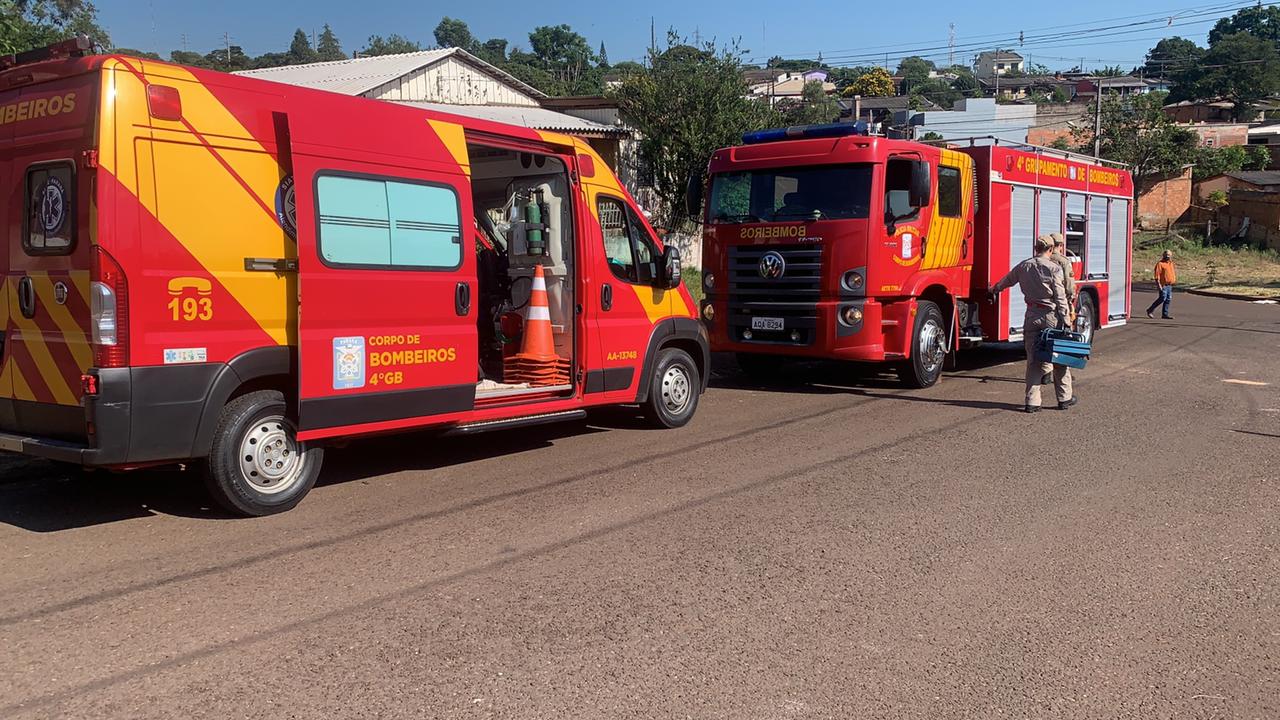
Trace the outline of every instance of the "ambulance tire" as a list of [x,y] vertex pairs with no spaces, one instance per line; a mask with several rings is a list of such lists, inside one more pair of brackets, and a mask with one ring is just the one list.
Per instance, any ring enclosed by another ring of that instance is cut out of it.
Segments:
[[283,393],[272,389],[247,393],[228,403],[222,411],[205,469],[206,487],[212,498],[229,512],[243,516],[262,516],[286,511],[296,506],[315,484],[323,459],[323,448],[298,443],[294,423],[288,419]]
[[659,352],[647,399],[642,405],[643,412],[651,425],[660,428],[677,428],[687,424],[695,413],[702,385],[697,366],[691,356],[680,348],[665,348]]
[[912,334],[909,358],[898,365],[897,370],[901,382],[908,387],[918,389],[928,388],[936,384],[940,378],[945,364],[946,325],[939,307],[931,301],[919,301]]

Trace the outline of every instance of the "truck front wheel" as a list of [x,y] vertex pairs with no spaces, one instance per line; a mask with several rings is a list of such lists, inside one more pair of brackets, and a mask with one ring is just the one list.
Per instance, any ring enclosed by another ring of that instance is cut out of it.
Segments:
[[662,428],[676,428],[685,425],[692,417],[696,409],[702,384],[696,364],[688,353],[678,348],[667,348],[660,351],[654,369],[647,400],[642,405],[646,417],[652,425]]
[[272,389],[245,394],[226,405],[221,414],[206,468],[206,485],[212,498],[228,511],[242,516],[261,516],[285,511],[297,505],[315,484],[323,459],[323,449],[298,442],[294,423],[288,419],[283,394]]
[[920,389],[930,387],[937,383],[941,376],[947,351],[947,332],[945,322],[938,306],[930,301],[919,301],[913,329],[909,358],[897,367],[900,380],[908,387]]

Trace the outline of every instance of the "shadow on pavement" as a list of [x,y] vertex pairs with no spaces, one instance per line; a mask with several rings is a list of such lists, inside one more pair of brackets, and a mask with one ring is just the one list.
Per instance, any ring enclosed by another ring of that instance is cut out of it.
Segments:
[[[76,466],[5,453],[0,455],[0,523],[39,533],[48,533],[158,515],[166,515],[223,521],[232,518],[207,497],[199,469],[173,467],[122,472],[88,471]],[[582,422],[504,431],[501,443],[486,435],[447,438],[421,432],[360,439],[343,448],[329,448],[317,487],[362,480],[393,472],[432,470],[497,456],[514,454],[549,446],[557,439],[605,431],[609,428],[641,427],[643,420],[633,408],[631,416],[624,410]]]

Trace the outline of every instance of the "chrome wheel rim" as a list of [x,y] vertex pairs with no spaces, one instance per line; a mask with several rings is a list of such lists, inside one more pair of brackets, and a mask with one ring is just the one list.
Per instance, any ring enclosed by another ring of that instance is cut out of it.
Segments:
[[692,384],[689,374],[683,366],[673,365],[664,372],[661,381],[661,397],[666,410],[675,415],[681,414],[688,406],[692,397]]
[[921,359],[922,367],[926,375],[933,375],[941,366],[946,353],[945,344],[945,334],[939,324],[931,318],[921,327],[918,348],[919,355]]
[[255,491],[270,495],[282,493],[297,484],[303,473],[303,460],[292,424],[281,416],[269,416],[259,420],[245,433],[240,446],[239,464],[243,478]]
[[1091,343],[1092,335],[1094,330],[1092,313],[1086,308],[1084,312],[1079,313],[1076,318],[1075,331],[1083,335],[1085,343]]

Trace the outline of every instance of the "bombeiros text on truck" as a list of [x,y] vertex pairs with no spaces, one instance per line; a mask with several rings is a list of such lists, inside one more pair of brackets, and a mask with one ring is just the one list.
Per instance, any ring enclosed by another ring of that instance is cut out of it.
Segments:
[[1076,329],[1091,338],[1095,330],[1125,323],[1129,313],[1133,180],[1128,171],[1088,156],[985,138],[935,144],[868,136],[862,124],[837,124],[762,131],[745,135],[743,145],[717,150],[709,161],[707,186],[691,181],[689,207],[705,206],[703,244],[705,299],[700,310],[714,351],[733,351],[746,372],[769,378],[787,358],[809,357],[892,363],[906,384],[924,388],[937,382],[948,358],[964,345],[1020,339],[1026,304],[1016,286],[996,303],[985,302],[990,288],[1017,263],[1032,255],[1035,236],[1062,232],[1078,289]]
[[0,59],[0,170],[13,184],[2,207],[9,241],[1,262],[0,449],[118,470],[198,460],[214,497],[234,513],[263,514],[293,507],[317,480],[326,440],[432,426],[454,433],[471,433],[581,418],[589,406],[637,403],[658,427],[680,427],[692,417],[708,377],[708,341],[681,277],[679,255],[663,246],[629,194],[587,142],[569,136],[131,57],[93,54],[84,39]]

